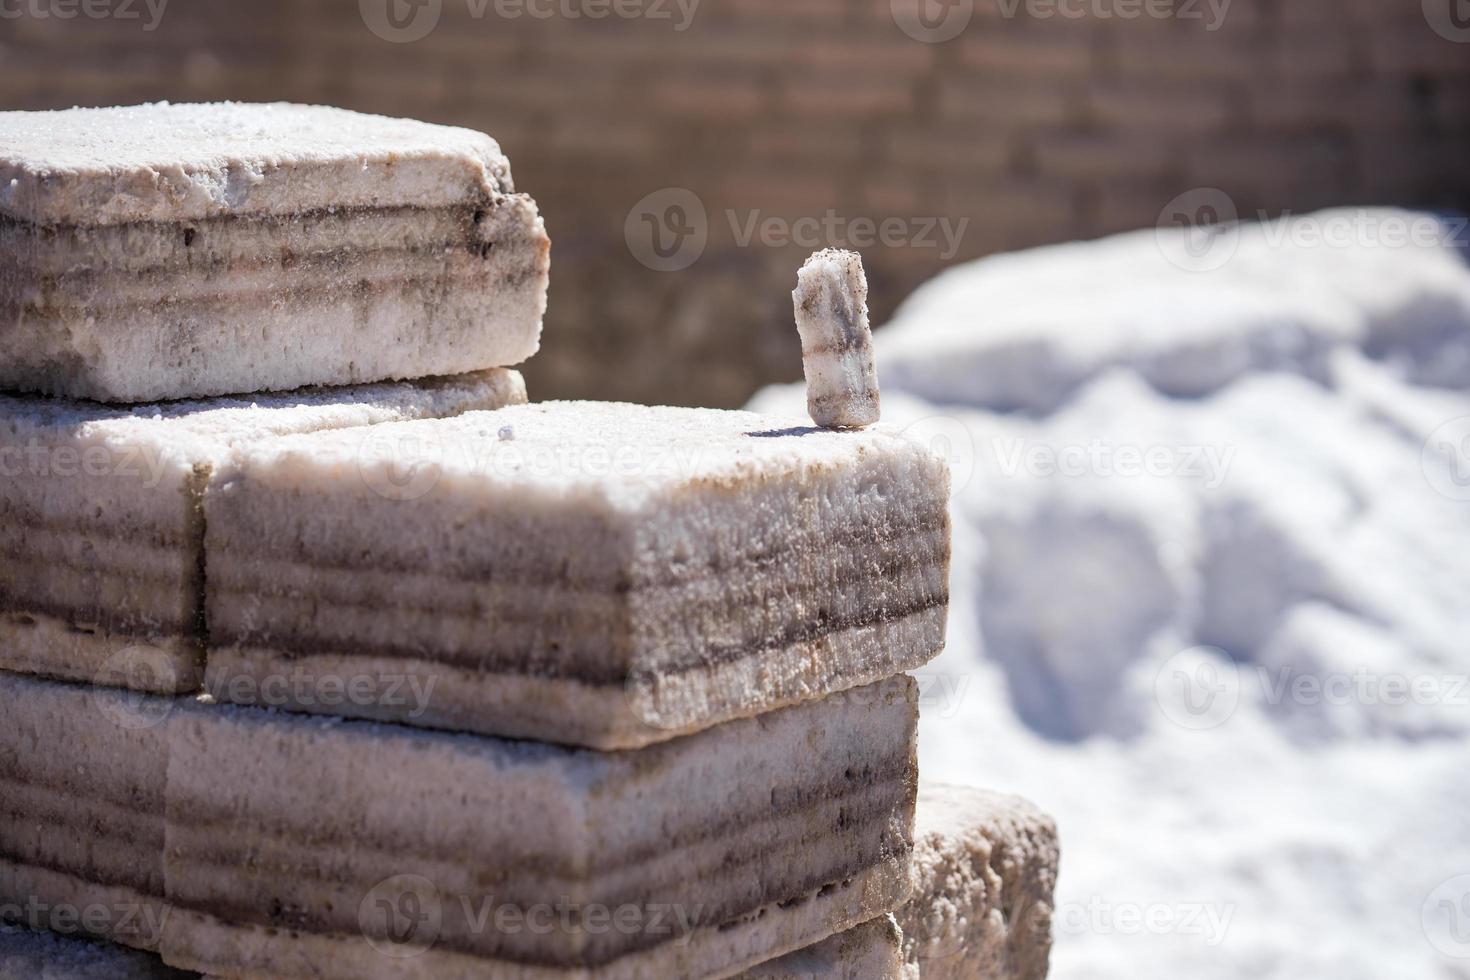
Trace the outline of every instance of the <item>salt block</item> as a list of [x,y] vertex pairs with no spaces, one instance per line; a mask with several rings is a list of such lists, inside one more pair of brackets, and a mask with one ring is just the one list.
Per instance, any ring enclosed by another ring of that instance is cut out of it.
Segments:
[[104,938],[140,949],[157,950],[167,912],[163,860],[168,741],[166,723],[178,699],[0,673],[0,772],[6,816],[0,823],[0,917],[37,929]]
[[808,396],[808,409],[814,423],[827,428],[851,428],[874,424],[880,419],[880,397],[867,310],[867,284],[860,256],[855,252],[826,248],[811,255],[799,271],[797,288],[793,293],[796,322],[801,339]]
[[0,114],[0,389],[128,403],[465,373],[520,363],[537,350],[548,281],[549,241],[533,200],[515,192],[507,160],[491,137],[467,130],[316,106],[235,104],[159,105]]
[[923,980],[1043,980],[1047,976],[1059,848],[1056,824],[1030,803],[1019,798],[964,787],[924,784],[920,789],[912,870],[913,898],[896,915],[904,935],[905,959]]
[[0,925],[0,980],[198,980],[198,975],[168,968],[157,956],[107,943],[85,940],[70,932],[64,934]]
[[0,669],[162,692],[196,691],[203,681],[203,497],[241,447],[289,433],[367,426],[387,421],[448,415],[525,401],[524,383],[516,371],[494,370],[431,381],[306,390],[292,393],[169,403],[128,409],[30,396],[0,398],[0,553]]
[[208,691],[224,701],[610,749],[637,747],[886,678],[926,664],[943,646],[950,551],[946,464],[923,446],[882,426],[850,434],[803,428],[749,413],[602,403],[541,403],[436,420],[272,440],[244,451],[231,477],[207,495]]
[[731,723],[642,750],[615,753],[222,706],[189,707],[171,717],[164,871],[172,910],[165,923],[162,954],[169,964],[221,976],[289,978],[603,978],[728,976],[891,911],[906,899],[916,778],[914,681],[897,677],[883,684]]
[[1047,973],[1054,888],[1058,865],[1056,825],[1023,799],[974,789],[926,783],[919,788],[912,869],[913,895],[892,921],[885,916],[744,972],[740,980],[1017,980],[1043,980]]

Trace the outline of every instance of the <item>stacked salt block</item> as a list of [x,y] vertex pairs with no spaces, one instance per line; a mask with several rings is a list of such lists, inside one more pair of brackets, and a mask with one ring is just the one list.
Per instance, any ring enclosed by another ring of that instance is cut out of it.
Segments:
[[[388,420],[442,416],[526,401],[520,375],[505,369],[536,351],[547,285],[549,244],[532,200],[514,193],[507,161],[489,136],[458,129],[303,105],[161,105],[0,115],[0,389],[40,394],[0,396],[0,544],[9,560],[0,572],[0,668],[172,693],[198,690],[203,668],[203,500],[241,448],[287,433],[367,426]],[[39,395],[133,404],[117,408]]]
[[148,949],[158,944],[144,914],[167,908],[161,856],[168,749],[166,728],[111,720],[167,716],[179,697],[200,691],[204,676],[205,501],[243,448],[290,433],[351,429],[360,437],[379,422],[444,416],[525,402],[524,383],[511,366],[536,351],[545,299],[549,244],[532,200],[513,192],[508,166],[492,139],[463,130],[304,106],[155,106],[0,115],[0,386],[0,489],[0,709],[7,735],[0,907],[106,911],[85,929]]
[[[374,427],[370,441],[325,431],[247,448],[206,502],[208,691],[220,705],[179,711],[170,721],[164,878],[171,911],[160,948],[170,964],[228,976],[466,976],[727,976],[895,911],[906,898],[916,784],[914,670],[942,647],[949,557],[948,471],[929,451],[892,431],[818,432],[740,412],[554,402]],[[485,902],[517,920],[567,907],[571,913],[543,930],[484,924]],[[392,958],[394,937],[414,939],[408,966]],[[323,702],[325,687],[369,696]],[[624,927],[597,924],[617,909]],[[422,697],[390,699],[391,685]]]
[[[753,414],[554,403],[350,430],[281,437],[241,449],[204,496],[210,686],[217,700],[252,700],[298,669],[311,683],[282,691],[368,691],[365,702],[269,701],[280,713],[11,677],[0,691],[18,721],[4,756],[5,777],[23,790],[15,839],[5,841],[4,890],[70,903],[131,902],[156,908],[160,929],[111,937],[160,952],[168,963],[225,976],[722,976],[897,910],[907,893],[915,786],[916,689],[902,671],[920,666],[942,645],[948,565],[947,471],[927,450],[880,428],[852,434],[790,430]],[[476,913],[489,900],[496,910],[573,910],[550,932],[488,927]],[[589,919],[600,910],[632,910],[631,924],[612,932]],[[383,697],[395,681],[428,695],[410,706]],[[299,710],[386,718],[397,726],[308,717]],[[78,827],[102,824],[106,840],[78,846]],[[399,910],[436,910],[426,935]],[[542,741],[515,741],[473,732],[525,734],[530,726]],[[390,469],[429,477],[389,481]]]
[[[41,571],[6,574],[0,761],[10,819],[0,831],[0,897],[62,933],[77,909],[82,930],[159,954],[167,965],[229,977],[520,976],[727,976],[896,912],[907,897],[916,787],[914,670],[940,650],[948,595],[947,470],[895,432],[813,432],[749,415],[613,405],[525,406],[519,378],[503,370],[537,348],[548,244],[531,201],[514,193],[505,159],[479,134],[301,106],[151,106],[0,118],[0,214],[9,267],[0,282],[0,386],[21,392],[3,405],[8,455],[26,462],[4,486],[12,554]],[[358,385],[271,396],[304,385]]]
[[[739,974],[742,980],[890,980],[922,978],[955,978],[959,980],[1041,980],[1046,973],[1058,849],[1054,824],[1024,801],[971,789],[925,784],[919,789],[914,855],[910,873],[913,895],[894,915],[882,916]],[[160,959],[117,947],[25,931],[0,932],[0,980],[21,980],[39,976],[55,980],[89,980],[103,977],[172,980],[198,975],[166,968]]]

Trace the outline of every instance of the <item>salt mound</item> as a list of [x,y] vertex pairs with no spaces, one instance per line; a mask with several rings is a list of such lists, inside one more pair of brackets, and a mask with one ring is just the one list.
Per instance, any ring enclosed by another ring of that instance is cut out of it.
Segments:
[[[955,268],[920,289],[875,337],[886,416],[951,456],[955,467],[955,563],[949,649],[926,671],[921,746],[924,776],[1025,794],[1057,817],[1064,839],[1053,975],[1065,978],[1470,976],[1470,738],[1470,275],[1458,222],[1396,211],[1335,211],[1227,230],[1203,265],[1182,260],[1185,232],[1144,232],[1002,256]],[[800,416],[800,386],[763,391],[751,408]]]

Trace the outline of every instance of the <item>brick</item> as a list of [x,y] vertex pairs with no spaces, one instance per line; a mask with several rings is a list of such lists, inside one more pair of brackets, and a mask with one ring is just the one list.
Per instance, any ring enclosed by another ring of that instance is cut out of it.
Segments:
[[1235,115],[1230,93],[1217,87],[1107,82],[1095,84],[1087,90],[1087,104],[1092,123],[1100,127],[1147,133],[1167,132],[1172,135],[1196,135],[1221,131],[1231,123]]
[[883,38],[836,37],[828,34],[801,47],[799,54],[784,68],[798,73],[810,69],[820,72],[855,72],[863,75],[912,76],[928,71],[934,66],[937,49],[932,45],[898,44]]
[[822,124],[801,120],[766,120],[758,127],[754,127],[747,133],[747,146],[750,156],[758,161],[773,160],[805,161],[818,166],[827,161],[855,162],[864,156],[864,138],[861,125],[850,121]]
[[832,78],[825,80],[792,81],[784,84],[783,103],[789,110],[802,115],[839,117],[844,116],[867,116],[903,112],[913,108],[914,98],[911,86],[855,79]]
[[943,81],[940,86],[939,107],[943,117],[1017,125],[1060,125],[1075,120],[1081,103],[1080,88],[1065,87],[1009,86],[986,83],[973,78],[960,81]]
[[1287,139],[1276,136],[1265,135],[1246,139],[1242,138],[1193,144],[1186,153],[1186,175],[1197,186],[1218,186],[1226,189],[1233,183],[1271,188],[1284,186],[1305,187],[1331,179],[1347,165],[1348,147],[1339,141],[1324,139]]
[[1417,27],[1410,27],[1371,32],[1367,39],[1367,59],[1372,70],[1388,74],[1440,74],[1452,76],[1470,76],[1470,44],[1446,40],[1422,24]]
[[1337,35],[1274,36],[1266,48],[1266,64],[1270,74],[1287,79],[1321,79],[1342,80],[1367,74],[1366,57],[1354,40]]
[[1035,158],[1041,173],[1046,176],[1085,180],[1103,177],[1160,176],[1175,166],[1175,153],[1164,142],[1144,141],[1115,134],[1042,134],[1034,138]]
[[1265,68],[1266,60],[1258,40],[1225,33],[1172,30],[1168,31],[1126,31],[1118,33],[1115,53],[1118,71],[1124,78],[1142,78],[1164,82],[1181,79],[1209,82],[1247,79]]
[[958,44],[961,63],[967,67],[1002,72],[1019,72],[1067,77],[1085,76],[1094,69],[1093,37],[1075,32],[1005,30],[980,33],[963,38]]
[[884,138],[884,159],[905,169],[954,172],[999,173],[1011,167],[1015,153],[1015,142],[1004,135],[969,129],[905,126],[890,131]]
[[750,76],[742,78],[665,78],[660,81],[654,91],[652,105],[644,107],[643,112],[664,110],[713,119],[750,118],[766,108],[769,100],[764,84],[757,77]]

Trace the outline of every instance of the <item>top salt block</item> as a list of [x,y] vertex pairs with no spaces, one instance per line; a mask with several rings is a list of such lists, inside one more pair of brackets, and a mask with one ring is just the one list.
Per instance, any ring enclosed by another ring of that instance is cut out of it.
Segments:
[[325,106],[231,103],[159,104],[36,112],[0,111],[0,215],[38,225],[113,225],[127,222],[197,220],[230,215],[290,215],[318,209],[376,207],[439,207],[462,202],[468,189],[496,195],[513,193],[509,163],[492,137],[471,130],[359,113]]
[[472,131],[315,106],[220,103],[0,114],[0,388],[128,404],[458,374],[518,364],[537,351],[549,273],[549,241],[533,200],[514,191],[508,163],[492,138]]
[[251,692],[312,687],[278,681],[299,676],[387,692],[387,678],[409,678],[426,696],[413,704],[362,695],[330,705],[290,695],[273,706],[609,749],[637,747],[892,676],[923,665],[942,648],[948,593],[948,470],[927,448],[883,426],[848,434],[797,426],[748,413],[604,403],[544,403],[469,414],[442,422],[393,424],[362,433],[283,438],[243,453],[237,473],[206,500],[210,645],[207,687],[220,700],[254,704]]

